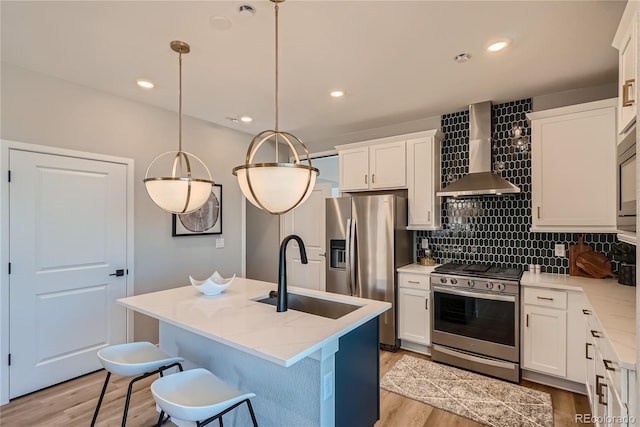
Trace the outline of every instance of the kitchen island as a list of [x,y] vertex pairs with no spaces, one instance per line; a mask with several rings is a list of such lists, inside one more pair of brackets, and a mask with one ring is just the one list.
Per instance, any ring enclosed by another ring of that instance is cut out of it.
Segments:
[[[296,426],[373,425],[379,417],[379,368],[378,315],[391,308],[389,303],[291,287],[290,293],[361,306],[336,320],[293,310],[277,314],[275,306],[257,302],[278,287],[272,283],[236,278],[231,286],[219,296],[205,296],[190,286],[120,299],[119,304],[159,320],[160,346],[166,353],[185,357],[185,368],[204,367],[238,389],[257,393],[252,400],[260,426]],[[250,423],[248,413],[239,409],[225,415],[225,425],[241,426]]]

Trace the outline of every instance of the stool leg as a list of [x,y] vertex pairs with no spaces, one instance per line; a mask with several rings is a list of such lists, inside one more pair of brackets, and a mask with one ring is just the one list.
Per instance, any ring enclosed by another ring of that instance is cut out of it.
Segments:
[[248,406],[249,410],[252,420],[254,427],[258,427],[257,421],[252,407],[251,403],[249,399],[247,399],[246,402]]
[[148,372],[140,376],[135,378],[129,383],[128,390],[125,403],[124,411],[122,421],[122,427],[126,427],[126,422],[130,400],[131,397],[133,384],[138,381],[148,377],[152,375],[159,374],[162,378],[163,371],[172,367],[178,366],[179,370],[182,371],[183,369],[180,363],[177,362],[170,365],[162,367],[156,370]]
[[219,427],[223,427],[223,420],[221,415],[219,419],[218,418],[219,422]]
[[165,415],[164,411],[161,410],[157,425],[156,427],[161,427],[163,423],[164,413]]
[[94,427],[101,406],[107,387],[111,374],[111,372],[107,372],[107,373],[101,393],[95,410],[91,424],[91,427]]

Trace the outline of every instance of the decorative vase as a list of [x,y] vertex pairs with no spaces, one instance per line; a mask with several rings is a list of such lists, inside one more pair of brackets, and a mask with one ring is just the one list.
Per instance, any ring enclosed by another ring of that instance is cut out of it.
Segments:
[[636,286],[636,264],[619,263],[618,279],[618,283],[625,285]]

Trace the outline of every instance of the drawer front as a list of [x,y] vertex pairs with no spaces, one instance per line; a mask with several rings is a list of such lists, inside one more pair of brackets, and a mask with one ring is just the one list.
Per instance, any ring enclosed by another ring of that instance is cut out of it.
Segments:
[[400,273],[398,273],[398,286],[401,287],[407,288],[426,289],[430,289],[430,276],[426,274]]
[[567,309],[567,296],[566,292],[535,288],[524,288],[524,303],[527,304],[547,307],[561,309]]

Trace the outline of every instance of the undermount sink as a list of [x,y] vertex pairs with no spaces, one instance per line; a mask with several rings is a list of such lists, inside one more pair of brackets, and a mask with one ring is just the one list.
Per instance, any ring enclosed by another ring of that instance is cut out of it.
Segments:
[[[294,310],[333,319],[337,319],[361,307],[361,306],[333,301],[296,294],[288,293],[288,308]],[[258,299],[257,302],[268,304],[275,306],[277,303],[277,297],[273,290],[269,297]]]

